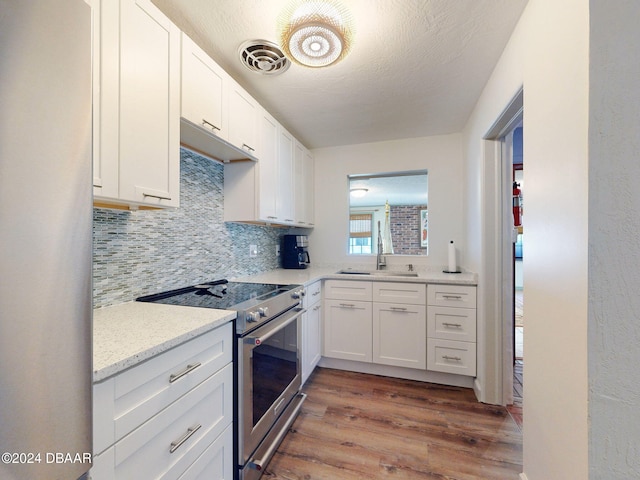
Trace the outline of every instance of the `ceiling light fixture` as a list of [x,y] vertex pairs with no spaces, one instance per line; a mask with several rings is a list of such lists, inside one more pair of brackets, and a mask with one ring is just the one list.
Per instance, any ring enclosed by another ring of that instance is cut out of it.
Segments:
[[343,59],[350,50],[353,38],[353,28],[351,15],[347,9],[336,0],[297,0],[292,3],[280,14],[278,27],[281,48],[290,59],[302,65],[310,67],[322,67],[331,65]]
[[366,188],[352,188],[354,189],[350,189],[350,193],[353,197],[360,198],[364,196],[368,191],[368,189]]

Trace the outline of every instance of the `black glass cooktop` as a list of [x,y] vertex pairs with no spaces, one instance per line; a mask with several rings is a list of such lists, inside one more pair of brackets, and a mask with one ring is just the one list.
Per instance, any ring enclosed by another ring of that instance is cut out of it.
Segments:
[[175,305],[208,308],[238,310],[238,306],[251,300],[262,301],[278,295],[289,290],[292,286],[282,285],[257,283],[231,282],[224,280],[217,280],[192,286],[137,298],[136,301]]

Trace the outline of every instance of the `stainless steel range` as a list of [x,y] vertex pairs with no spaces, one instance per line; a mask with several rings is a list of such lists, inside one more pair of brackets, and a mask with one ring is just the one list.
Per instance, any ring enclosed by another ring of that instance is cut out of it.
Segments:
[[301,385],[301,329],[300,318],[304,311],[300,304],[305,289],[299,285],[281,285],[217,280],[184,288],[138,298],[138,301],[237,311],[236,328],[236,347],[234,353],[235,378],[236,382],[235,423],[237,478],[241,480],[255,480],[259,478],[295,419],[306,396],[299,392]]

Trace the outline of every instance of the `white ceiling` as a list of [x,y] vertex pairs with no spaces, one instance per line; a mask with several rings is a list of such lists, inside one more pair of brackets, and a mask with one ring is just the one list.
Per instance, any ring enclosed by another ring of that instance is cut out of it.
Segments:
[[342,0],[353,14],[356,28],[354,45],[349,55],[339,64],[320,69],[307,68],[294,64],[280,76],[267,76],[247,70],[239,61],[238,48],[245,40],[261,39],[277,43],[276,21],[278,16],[289,0],[152,0],[155,4],[214,59],[307,147],[314,148],[453,133],[461,131],[528,0]]

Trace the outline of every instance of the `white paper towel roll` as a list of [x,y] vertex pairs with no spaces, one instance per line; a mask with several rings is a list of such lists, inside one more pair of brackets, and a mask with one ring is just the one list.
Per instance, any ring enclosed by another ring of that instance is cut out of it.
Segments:
[[450,241],[448,248],[448,272],[456,272],[457,270],[456,253],[455,246],[453,241]]

